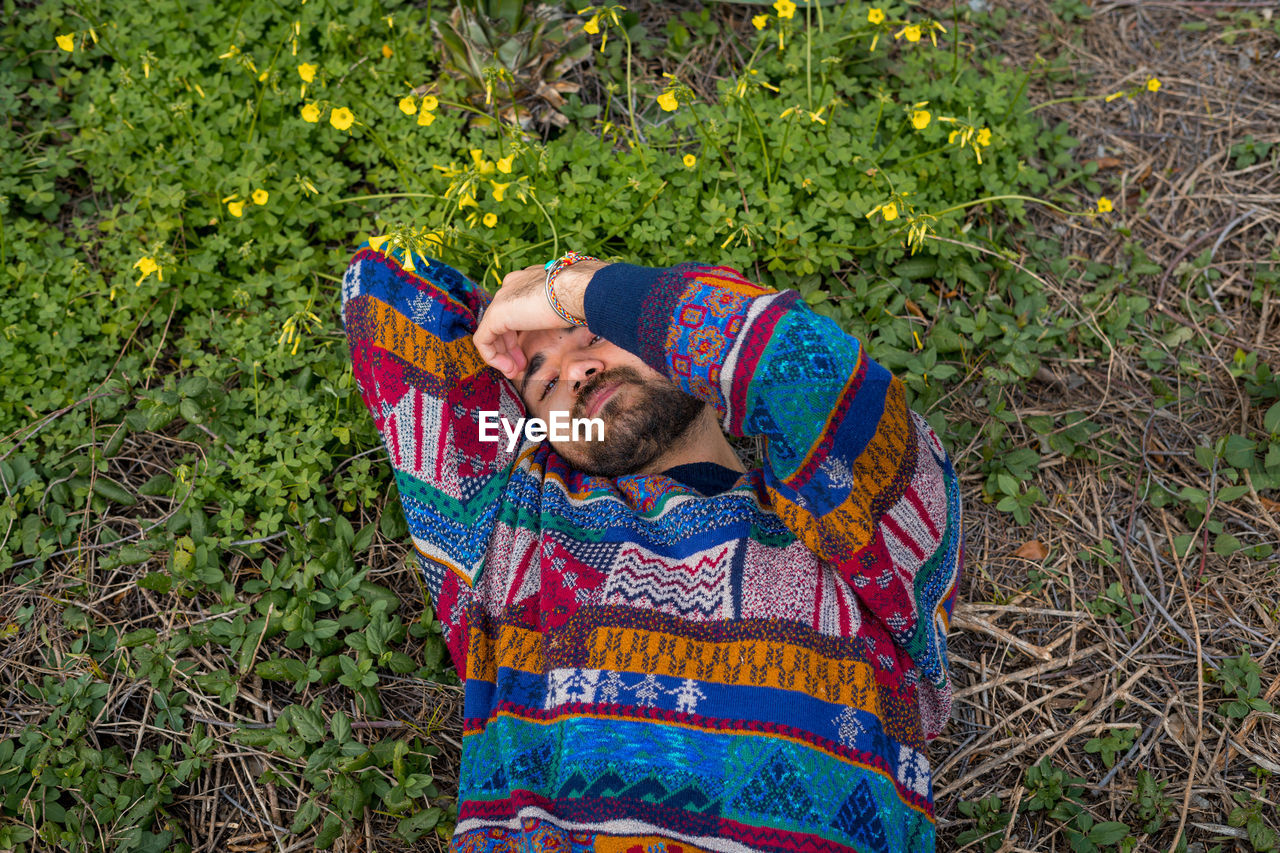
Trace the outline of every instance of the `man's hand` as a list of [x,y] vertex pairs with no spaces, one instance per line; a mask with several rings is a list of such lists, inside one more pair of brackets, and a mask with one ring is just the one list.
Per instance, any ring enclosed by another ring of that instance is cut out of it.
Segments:
[[[527,367],[527,359],[517,340],[517,332],[564,328],[567,324],[551,307],[544,294],[545,269],[538,265],[509,273],[503,278],[501,287],[487,308],[473,338],[476,347],[483,360],[512,380]],[[555,282],[555,293],[565,310],[573,317],[584,317],[583,297],[591,275],[606,264],[599,261],[581,261],[561,271]]]

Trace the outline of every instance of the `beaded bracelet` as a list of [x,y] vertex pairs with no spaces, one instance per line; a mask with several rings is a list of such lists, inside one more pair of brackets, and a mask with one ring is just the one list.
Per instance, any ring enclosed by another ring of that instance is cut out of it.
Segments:
[[576,326],[587,326],[586,321],[573,317],[565,310],[554,292],[554,282],[557,276],[565,269],[575,263],[585,260],[599,260],[591,256],[569,251],[558,259],[548,262],[544,266],[546,273],[544,284],[544,290],[548,303],[558,316],[566,322]]

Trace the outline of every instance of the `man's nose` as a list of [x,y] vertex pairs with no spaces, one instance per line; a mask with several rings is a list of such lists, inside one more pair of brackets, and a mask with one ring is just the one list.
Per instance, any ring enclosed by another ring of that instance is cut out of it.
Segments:
[[583,354],[571,356],[564,369],[564,376],[573,383],[576,390],[586,381],[599,372],[603,370],[604,366],[600,359],[591,354],[583,353]]

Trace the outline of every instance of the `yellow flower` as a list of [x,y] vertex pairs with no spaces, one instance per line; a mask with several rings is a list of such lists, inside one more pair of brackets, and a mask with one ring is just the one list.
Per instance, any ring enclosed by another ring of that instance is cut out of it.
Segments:
[[1113,209],[1113,203],[1108,197],[1100,197],[1097,203],[1098,212],[1103,213],[1111,212]]
[[752,17],[752,25],[758,30],[763,30],[767,24],[770,18],[770,16],[766,14],[762,14]]
[[417,111],[417,104],[413,97],[410,95],[404,97],[400,100],[398,105],[400,110],[407,115],[414,115]]
[[869,23],[876,25],[883,23],[885,19],[885,14],[883,10],[879,8],[871,8],[868,12],[867,18]]
[[484,175],[493,174],[496,165],[491,161],[488,161],[483,158],[483,153],[481,149],[470,149],[470,153],[473,159],[474,164],[480,175]]
[[68,34],[57,35],[55,39],[59,48],[68,52],[73,52],[75,45],[75,33],[66,33]]
[[228,209],[232,216],[239,218],[243,216],[244,201],[233,201],[228,204]]
[[501,158],[497,162],[497,169],[500,173],[507,174],[512,173],[513,163],[515,155],[514,154]]
[[877,206],[867,213],[864,217],[869,218],[880,212],[885,221],[892,221],[898,217],[898,212],[895,201],[891,201]]
[[658,105],[665,111],[675,111],[678,107],[678,103],[675,95],[671,92],[665,92],[657,98]]
[[382,56],[385,58],[389,58],[393,55],[393,51],[391,47],[387,44],[383,44],[381,50]]
[[908,41],[914,43],[920,40],[922,33],[921,29],[919,25],[912,24],[905,27],[896,33],[893,38],[897,39],[905,35]]
[[467,206],[478,207],[477,203],[473,196],[469,193],[462,196],[458,203],[458,208],[460,209]]
[[961,133],[957,130],[952,130],[948,136],[948,144],[954,144],[956,137]]
[[1119,91],[1108,95],[1105,98],[1105,102],[1109,103],[1123,96],[1125,92]]
[[491,228],[495,226],[497,222],[497,218],[496,214],[490,212],[485,214],[482,221],[485,226]]
[[316,65],[309,63],[305,63],[297,66],[298,73],[302,80],[307,83],[313,82],[315,74],[318,69]]
[[976,141],[983,146],[989,146],[991,143],[992,135],[990,129],[985,126],[977,131]]
[[929,25],[929,36],[934,47],[937,47],[936,30],[945,33],[948,31],[938,21],[931,21]]
[[383,245],[390,239],[390,235],[381,235],[383,236],[371,237],[369,239],[369,243],[371,248],[376,251],[380,251]]
[[143,281],[153,273],[157,273],[158,280],[163,280],[163,270],[153,257],[142,257],[133,265],[135,269],[139,269],[142,274],[135,284],[135,286],[140,286]]
[[252,194],[253,202],[258,205],[264,205],[268,202],[269,195],[268,191],[261,189],[257,189]]
[[697,160],[696,156],[692,154],[685,154],[682,161],[686,168],[692,169],[696,164]]
[[931,114],[926,110],[914,110],[911,115],[911,121],[914,127],[918,130],[923,130],[929,125],[931,118]]
[[301,116],[306,122],[313,123],[318,122],[320,115],[320,111],[317,105],[313,104],[308,104],[301,108]]
[[346,130],[351,127],[354,121],[354,115],[349,109],[342,107],[333,110],[330,117],[330,122],[332,126],[339,130]]
[[434,111],[438,106],[439,102],[437,98],[433,95],[428,94],[423,97],[421,103],[421,108],[428,111]]
[[434,113],[427,109],[424,102],[420,111],[419,109],[417,124],[420,126],[429,126],[435,119]]
[[1161,81],[1157,78],[1153,77],[1147,80],[1146,86],[1149,92],[1157,92],[1161,86]]
[[596,15],[586,22],[583,28],[588,34],[595,35],[599,33],[599,28],[598,23],[599,19],[599,15]]
[[796,8],[796,4],[790,0],[778,0],[773,5],[780,19],[788,19],[794,16]]

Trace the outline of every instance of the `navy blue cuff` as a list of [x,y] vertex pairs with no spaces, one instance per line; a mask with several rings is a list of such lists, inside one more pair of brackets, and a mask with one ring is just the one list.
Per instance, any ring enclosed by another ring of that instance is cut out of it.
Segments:
[[652,289],[665,268],[648,267],[622,263],[613,263],[602,268],[593,275],[584,294],[584,313],[589,329],[614,344],[644,359],[639,332],[642,311]]

